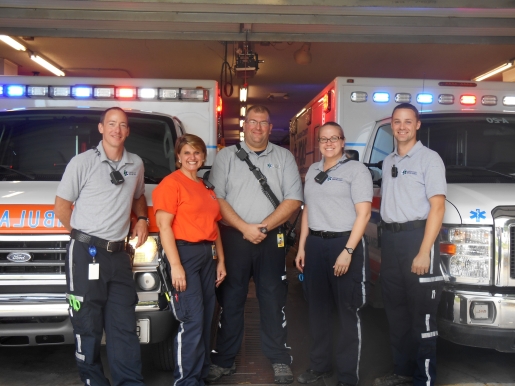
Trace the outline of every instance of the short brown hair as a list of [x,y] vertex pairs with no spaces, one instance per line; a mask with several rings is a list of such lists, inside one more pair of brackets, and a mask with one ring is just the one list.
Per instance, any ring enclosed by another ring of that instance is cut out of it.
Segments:
[[268,120],[271,121],[271,116],[270,112],[268,108],[262,105],[253,105],[248,109],[246,114],[246,118],[248,117],[249,113],[253,111],[257,113],[267,113],[268,117]]
[[107,109],[101,114],[99,123],[104,124],[105,117],[109,111],[114,110],[118,110],[122,112],[124,114],[128,122],[128,116],[127,114],[122,108],[118,107],[111,107]]
[[403,109],[408,109],[414,112],[417,121],[420,121],[420,114],[417,108],[413,105],[409,103],[401,103],[393,109],[392,114],[392,118],[396,110]]
[[193,134],[185,134],[178,138],[176,142],[175,149],[175,165],[178,170],[181,166],[178,156],[182,149],[185,145],[189,145],[195,149],[201,151],[204,155],[204,159],[207,155],[207,149],[204,141],[199,137]]

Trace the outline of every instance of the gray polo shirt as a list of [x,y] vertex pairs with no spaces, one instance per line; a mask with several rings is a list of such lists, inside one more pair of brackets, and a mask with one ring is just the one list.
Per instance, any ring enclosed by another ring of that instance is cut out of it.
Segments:
[[121,160],[116,168],[123,175],[125,182],[119,185],[115,185],[111,183],[110,173],[112,172],[102,145],[101,140],[96,150],[92,149],[73,157],[68,164],[57,190],[57,196],[76,203],[72,213],[71,224],[73,228],[103,239],[114,241],[123,240],[129,232],[131,208],[134,199],[138,199],[144,192],[145,188],[144,181],[144,170],[143,163],[140,157],[124,150]]
[[[225,200],[246,223],[259,223],[274,211],[273,205],[263,193],[260,184],[248,167],[247,163],[239,159],[236,155],[237,147],[233,145],[222,149],[216,156],[210,174],[209,180],[215,187],[216,196]],[[259,156],[248,148],[245,142],[241,142],[242,148],[246,150],[252,163],[259,168],[265,176],[272,191],[280,202],[286,199],[303,201],[301,182],[297,166],[291,152],[272,143],[268,143],[267,147]]]
[[[355,204],[362,202],[372,202],[373,192],[373,186],[370,171],[361,163],[353,160],[341,163],[328,172],[328,177],[323,184],[316,183],[314,179],[317,174],[323,171],[324,159],[311,165],[305,177],[305,199],[308,210],[308,227],[313,230],[321,231],[344,232],[352,230],[356,217]],[[346,160],[345,155],[338,162]]]
[[[423,146],[419,140],[405,156],[401,156],[397,153],[397,149],[383,160],[381,216],[382,220],[388,223],[395,222],[401,223],[411,221],[427,219],[430,208],[429,198],[438,195],[446,195],[447,189],[444,164],[438,153]],[[391,174],[393,164],[398,168],[398,176],[394,179]]]

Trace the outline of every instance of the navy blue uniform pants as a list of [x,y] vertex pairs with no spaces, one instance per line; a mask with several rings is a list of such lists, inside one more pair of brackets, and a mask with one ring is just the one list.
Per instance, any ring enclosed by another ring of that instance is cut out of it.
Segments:
[[263,241],[256,245],[244,239],[242,233],[231,227],[221,226],[221,234],[224,248],[227,277],[217,290],[217,298],[222,310],[217,335],[217,339],[215,351],[211,356],[212,363],[225,368],[231,367],[240,348],[244,333],[244,310],[250,278],[253,277],[260,309],[260,334],[263,354],[273,363],[279,363],[290,364],[292,360],[286,343],[287,335],[285,308],[287,293],[287,286],[285,260],[285,248],[278,246],[277,237],[278,229],[271,230]]
[[182,292],[172,291],[172,310],[176,318],[180,323],[174,343],[175,355],[174,386],[191,386],[204,385],[204,378],[208,375],[210,363],[210,339],[211,325],[215,304],[216,265],[212,255],[212,243],[206,242],[205,243],[177,246],[181,262],[186,274],[186,290]]
[[[318,236],[308,235],[306,242],[305,253],[304,279],[303,284],[309,307],[309,321],[311,341],[310,360],[310,368],[316,371],[325,372],[332,370],[333,353],[336,348],[336,362],[339,382],[356,385],[359,379],[359,366],[362,340],[361,329],[360,309],[366,302],[366,296],[370,271],[367,250],[364,240],[356,247],[347,273],[338,277],[334,275],[334,265],[338,256],[344,249],[348,240],[348,236],[329,239],[324,239]],[[336,326],[338,335],[336,340],[333,336],[334,316],[339,320]]]
[[87,244],[72,239],[69,245],[65,264],[68,296],[73,295],[72,301],[78,310],[70,306],[69,312],[75,336],[76,350],[75,356],[81,379],[85,385],[98,386],[110,386],[109,380],[105,377],[100,357],[100,347],[103,333],[105,329],[107,354],[113,385],[144,385],[141,373],[141,354],[139,341],[136,330],[135,306],[137,302],[137,295],[129,255],[124,251],[112,253],[97,247],[96,261],[99,265],[99,280],[88,280],[88,266],[92,261]]
[[411,272],[411,267],[413,260],[418,253],[423,239],[425,228],[420,228],[408,231],[394,232],[383,230],[382,237],[381,281],[383,298],[390,329],[390,338],[392,346],[394,361],[394,372],[399,375],[414,376],[414,385],[434,385],[436,378],[436,352],[437,328],[436,315],[442,289],[443,279],[440,268],[439,237],[436,241],[431,252],[431,261],[429,273],[420,276]]

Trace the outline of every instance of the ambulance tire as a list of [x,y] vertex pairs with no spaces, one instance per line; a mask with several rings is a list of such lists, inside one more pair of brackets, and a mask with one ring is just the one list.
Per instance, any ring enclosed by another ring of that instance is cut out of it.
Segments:
[[153,345],[154,346],[152,351],[153,359],[153,364],[156,369],[168,371],[173,371],[175,366],[174,365],[174,336],[176,335],[171,333],[166,339]]
[[384,308],[384,304],[382,296],[382,291],[381,278],[379,275],[379,277],[375,283],[373,283],[372,288],[372,292],[371,290],[372,295],[369,301],[369,303],[372,307],[377,309]]

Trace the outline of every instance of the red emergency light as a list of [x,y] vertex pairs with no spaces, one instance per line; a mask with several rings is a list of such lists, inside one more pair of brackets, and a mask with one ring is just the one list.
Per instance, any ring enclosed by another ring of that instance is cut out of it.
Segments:
[[222,97],[220,96],[218,97],[217,112],[220,113],[222,112]]
[[460,103],[463,105],[475,105],[476,103],[476,96],[472,95],[461,95],[460,99]]
[[137,93],[136,88],[124,87],[120,88],[116,88],[116,95],[115,93],[116,98],[125,99],[133,99],[136,97]]

